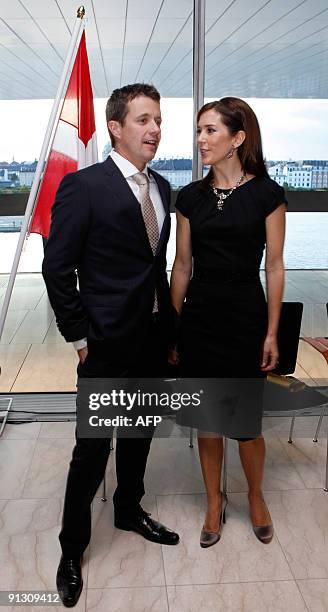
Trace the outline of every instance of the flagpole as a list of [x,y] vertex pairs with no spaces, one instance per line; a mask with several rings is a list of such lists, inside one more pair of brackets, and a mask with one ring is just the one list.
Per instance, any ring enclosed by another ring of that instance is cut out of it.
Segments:
[[28,200],[16,250],[8,283],[0,316],[0,340],[2,335],[12,293],[22,250],[35,205],[37,193],[39,188],[41,175],[44,167],[45,160],[49,147],[60,105],[63,97],[68,75],[72,68],[76,53],[79,44],[83,33],[85,22],[84,23],[85,10],[83,6],[79,6],[77,13],[77,17],[72,34],[61,76],[56,96],[53,105],[38,162],[34,178]]

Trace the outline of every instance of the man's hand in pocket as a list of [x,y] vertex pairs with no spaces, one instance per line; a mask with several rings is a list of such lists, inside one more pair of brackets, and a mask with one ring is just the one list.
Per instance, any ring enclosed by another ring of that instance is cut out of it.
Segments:
[[79,357],[80,363],[84,363],[87,357],[88,353],[88,348],[86,347],[83,348],[78,350],[77,351]]

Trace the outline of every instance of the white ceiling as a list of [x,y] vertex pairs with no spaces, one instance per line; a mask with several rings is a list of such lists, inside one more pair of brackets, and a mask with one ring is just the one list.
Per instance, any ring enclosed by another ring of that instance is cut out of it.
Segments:
[[[206,0],[206,97],[221,97],[228,94],[249,97],[328,98],[328,0]],[[138,81],[153,82],[164,97],[190,97],[192,92],[192,0],[86,0],[84,4],[87,18],[86,34],[91,73],[95,97],[108,97],[113,89],[127,83]],[[54,98],[78,6],[77,0],[0,0],[0,99]]]

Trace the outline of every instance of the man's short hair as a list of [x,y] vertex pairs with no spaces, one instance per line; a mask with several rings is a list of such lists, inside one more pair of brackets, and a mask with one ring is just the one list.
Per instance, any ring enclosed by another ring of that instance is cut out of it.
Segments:
[[[128,112],[128,103],[138,96],[145,96],[150,98],[157,102],[160,102],[160,95],[156,88],[152,85],[143,83],[137,83],[128,85],[114,90],[107,102],[106,107],[106,123],[112,120],[117,121],[122,125]],[[108,129],[113,148],[115,144],[115,138],[109,129]]]

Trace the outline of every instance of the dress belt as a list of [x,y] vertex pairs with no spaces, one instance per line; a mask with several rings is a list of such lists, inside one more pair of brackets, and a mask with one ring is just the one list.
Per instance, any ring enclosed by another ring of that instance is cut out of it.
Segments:
[[259,280],[259,270],[245,269],[246,270],[235,271],[220,269],[207,269],[198,266],[194,268],[192,279],[204,282],[212,283],[223,282],[229,282],[255,280]]

